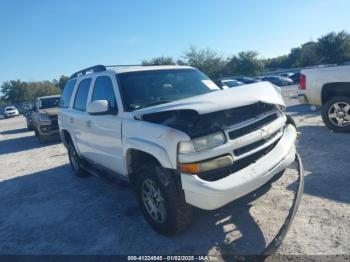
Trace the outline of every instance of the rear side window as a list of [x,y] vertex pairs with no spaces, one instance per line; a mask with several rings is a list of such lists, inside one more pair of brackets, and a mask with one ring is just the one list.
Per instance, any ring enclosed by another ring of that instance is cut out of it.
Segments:
[[97,77],[94,86],[92,97],[92,101],[99,100],[107,100],[109,103],[110,110],[113,112],[117,112],[117,105],[113,87],[113,84],[109,76],[101,76]]
[[91,84],[91,78],[87,78],[89,79],[85,79],[80,82],[76,93],[74,104],[73,108],[78,110],[81,111],[86,111],[87,97],[88,97],[90,82]]
[[75,78],[74,80],[72,80],[68,81],[63,90],[62,95],[60,101],[59,107],[62,108],[68,108],[71,100],[72,93],[74,89],[74,87],[77,81]]

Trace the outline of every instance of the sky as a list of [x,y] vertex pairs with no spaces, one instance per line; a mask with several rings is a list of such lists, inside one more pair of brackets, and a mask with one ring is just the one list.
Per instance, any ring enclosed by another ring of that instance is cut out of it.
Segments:
[[247,50],[259,51],[260,57],[266,58],[287,54],[291,48],[299,46],[305,42],[317,39],[328,32],[345,30],[350,32],[350,20],[349,16],[350,0],[263,0],[138,0],[26,0],[0,0],[0,84],[5,81],[19,79],[26,81],[34,81],[58,79],[62,75],[70,75],[76,71],[97,64],[139,64],[141,60],[163,55],[180,58],[185,50],[191,45],[201,48],[209,47],[226,56]]

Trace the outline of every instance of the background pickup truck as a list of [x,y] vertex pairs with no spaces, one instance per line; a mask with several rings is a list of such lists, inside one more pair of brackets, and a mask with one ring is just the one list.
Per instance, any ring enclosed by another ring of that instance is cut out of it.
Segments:
[[60,99],[60,95],[55,95],[51,96],[38,97],[35,105],[31,116],[32,124],[35,134],[39,139],[40,143],[44,143],[49,141],[49,140],[59,136],[58,119],[58,107]]
[[319,106],[321,106],[322,118],[328,128],[336,132],[349,132],[350,130],[350,65],[345,66],[336,66],[319,68],[307,69],[301,71],[299,91],[298,92],[299,102]]

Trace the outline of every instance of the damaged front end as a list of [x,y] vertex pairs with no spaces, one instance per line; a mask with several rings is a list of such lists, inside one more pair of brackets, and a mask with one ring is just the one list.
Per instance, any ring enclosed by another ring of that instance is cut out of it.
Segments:
[[[236,108],[232,108],[220,111],[203,114],[200,115],[197,111],[189,109],[184,109],[164,111],[146,114],[138,117],[139,120],[165,125],[184,132],[192,138],[202,136],[219,131],[221,131],[240,124],[244,125],[244,122],[258,118],[263,115],[269,113],[269,117],[255,127],[256,129],[276,119],[280,114],[280,109],[276,105],[258,102],[253,104]],[[232,133],[232,136],[237,135]]]
[[234,91],[222,91],[172,103],[142,111],[136,112],[135,119],[166,126],[179,130],[188,135],[188,141],[179,141],[177,151],[177,165],[186,202],[191,205],[206,210],[213,210],[221,207],[261,187],[273,178],[284,171],[292,162],[297,161],[299,168],[299,186],[293,206],[283,227],[271,245],[266,250],[267,254],[274,251],[286,233],[298,207],[303,190],[303,175],[302,164],[296,150],[298,135],[294,121],[283,112],[285,106],[281,95],[275,90],[273,86],[263,83],[250,87],[238,88]]
[[[186,133],[192,140],[179,142],[179,158],[182,171],[188,173],[195,173],[202,178],[211,181],[220,179],[233,172],[245,167],[270,151],[282,135],[284,126],[286,122],[286,118],[281,110],[281,106],[261,102],[257,102],[249,105],[204,114],[200,114],[194,110],[190,110],[186,109],[157,112],[144,115],[139,118],[141,120],[168,126]],[[234,150],[219,150],[226,144],[231,144],[234,140]],[[256,139],[249,137],[249,134],[253,134],[258,132]],[[208,150],[214,148],[216,150]]]

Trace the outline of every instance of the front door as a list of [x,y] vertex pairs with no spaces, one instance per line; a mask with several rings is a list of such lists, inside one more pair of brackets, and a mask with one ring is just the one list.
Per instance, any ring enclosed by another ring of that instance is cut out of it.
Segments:
[[111,170],[120,174],[124,174],[124,166],[122,150],[121,127],[121,120],[118,116],[118,108],[112,80],[109,75],[102,75],[97,77],[94,83],[91,96],[91,102],[97,100],[107,100],[109,103],[109,111],[107,114],[99,115],[89,115],[89,119],[86,124],[90,150],[88,150],[87,157],[93,161]]

